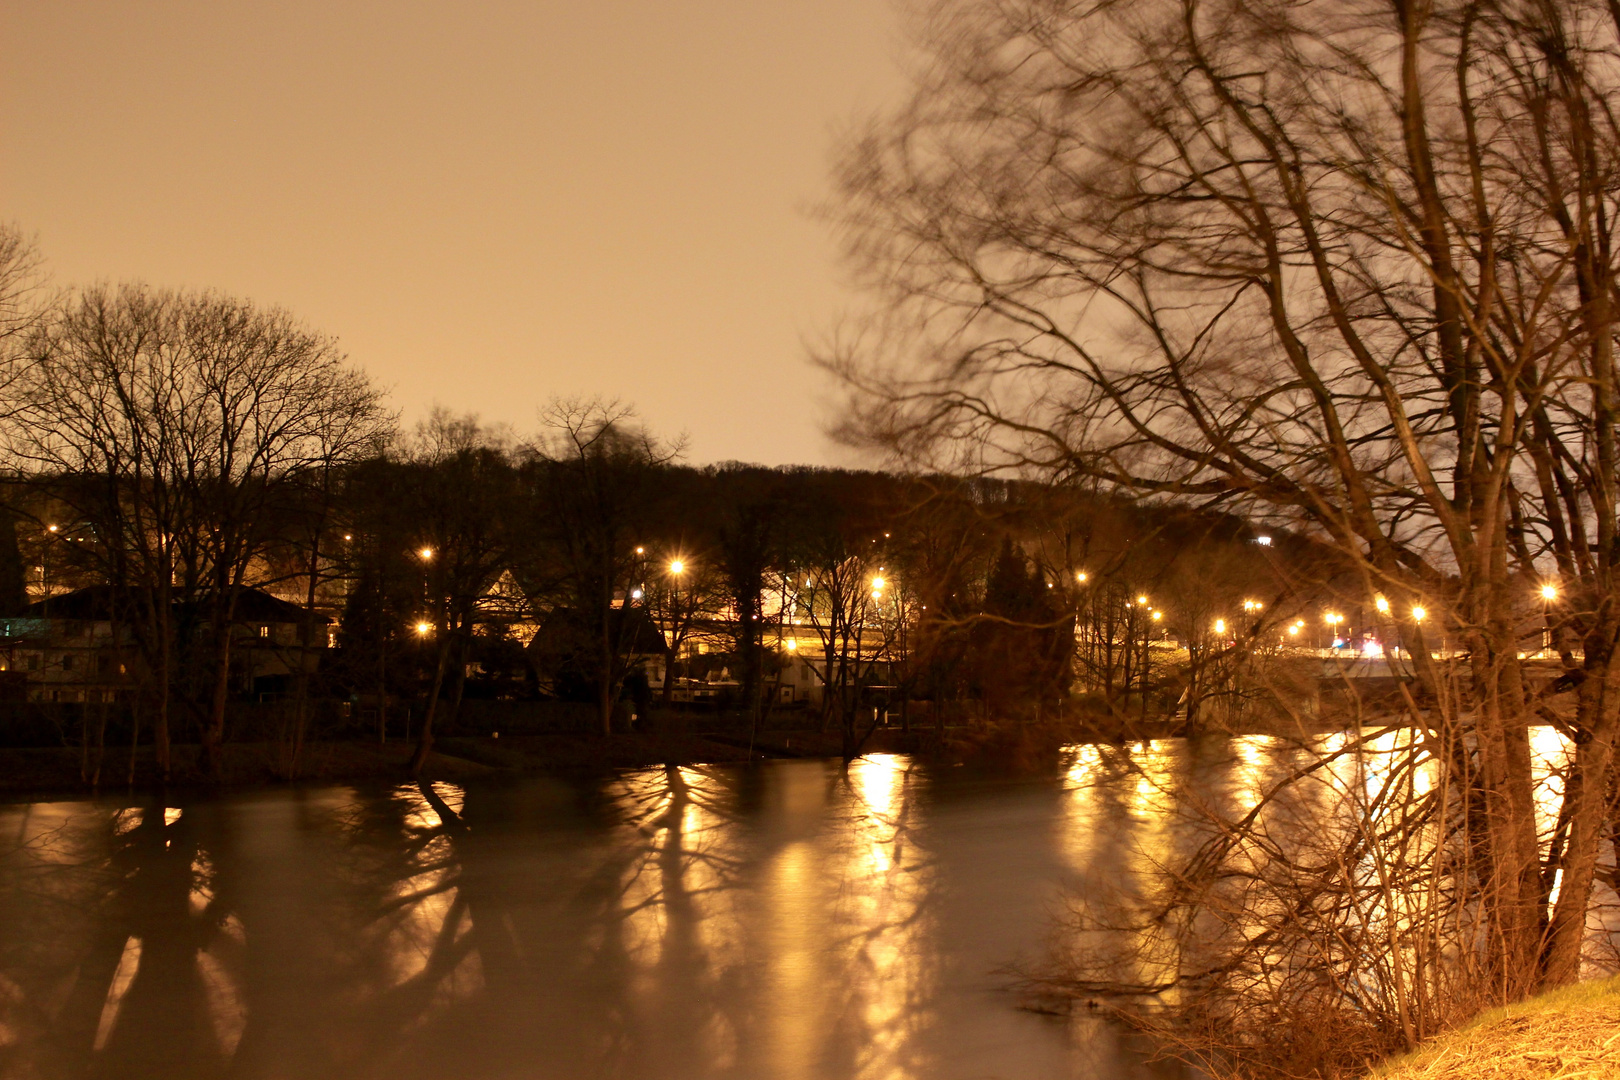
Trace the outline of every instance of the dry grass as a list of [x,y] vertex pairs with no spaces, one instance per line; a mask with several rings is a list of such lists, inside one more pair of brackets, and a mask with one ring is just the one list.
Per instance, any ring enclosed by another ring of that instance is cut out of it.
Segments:
[[1574,985],[1518,1005],[1489,1011],[1467,1027],[1437,1039],[1415,1053],[1395,1060],[1374,1071],[1371,1080],[1620,1080],[1620,978]]

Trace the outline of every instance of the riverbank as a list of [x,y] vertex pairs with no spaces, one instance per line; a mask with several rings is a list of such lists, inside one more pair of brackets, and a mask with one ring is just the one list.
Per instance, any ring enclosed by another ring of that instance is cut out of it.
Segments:
[[[447,738],[439,741],[423,772],[429,779],[458,781],[505,772],[586,773],[665,764],[689,764],[748,760],[748,751],[687,734],[628,734],[611,736],[553,735],[506,738]],[[240,790],[300,783],[374,782],[405,779],[413,747],[403,742],[354,741],[309,742],[294,765],[285,743],[227,743],[219,777],[212,776],[204,766],[200,745],[176,745],[172,752],[170,789]],[[129,748],[108,748],[98,774],[78,748],[0,748],[0,799],[11,802],[81,797],[91,791],[152,790],[158,775],[151,748],[142,746],[131,761]]]
[[[745,735],[667,731],[608,735],[561,734],[491,737],[447,737],[439,739],[423,773],[428,779],[458,781],[501,774],[589,775],[656,766],[711,764],[775,758],[820,758],[840,756],[840,741],[834,733],[773,731],[751,742]],[[352,740],[307,743],[294,767],[285,743],[227,743],[219,777],[213,777],[203,765],[200,745],[178,745],[173,748],[169,789],[239,790],[281,786],[290,782],[316,784],[405,780],[413,747],[407,743]],[[94,763],[79,748],[0,748],[0,800],[12,802],[78,798],[92,792],[149,791],[156,787],[157,769],[150,746],[137,750],[132,767],[129,748],[108,748],[97,772]],[[921,737],[881,730],[866,742],[866,752],[918,752]]]
[[1608,1080],[1620,1076],[1620,981],[1619,977],[1566,987],[1519,1004],[1487,1012],[1466,1027],[1435,1040],[1414,1053],[1387,1063],[1372,1073],[1368,1080],[1557,1080]]

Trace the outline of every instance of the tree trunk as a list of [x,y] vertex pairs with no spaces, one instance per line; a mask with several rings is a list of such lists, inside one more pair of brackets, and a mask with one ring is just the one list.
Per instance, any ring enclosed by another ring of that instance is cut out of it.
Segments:
[[597,697],[599,730],[605,738],[612,734],[612,701],[613,652],[611,638],[611,601],[604,603],[601,612],[598,692]]
[[660,704],[667,708],[672,704],[678,652],[678,645],[666,649],[666,660],[663,683],[660,694]]
[[1585,732],[1588,740],[1577,745],[1564,799],[1570,815],[1564,863],[1549,927],[1543,959],[1543,983],[1554,986],[1576,981],[1580,976],[1580,962],[1602,834],[1609,811],[1616,728],[1616,688],[1613,658],[1598,655],[1589,639],[1586,679],[1580,686],[1577,707],[1577,726]]
[[410,775],[419,776],[431,752],[434,741],[433,725],[447,665],[450,642],[448,632],[437,653],[434,676],[422,723],[418,731],[416,747],[409,764]]
[[[153,729],[154,754],[160,782],[166,784],[170,778],[171,771],[169,718],[172,675],[172,629],[166,608],[159,621],[160,649],[158,700]],[[132,756],[131,773],[133,778],[134,765]]]
[[231,652],[231,633],[227,622],[217,653],[218,670],[215,675],[208,720],[203,733],[203,743],[205,766],[210,778],[221,780],[223,773],[222,748],[225,725],[226,707],[228,702]]

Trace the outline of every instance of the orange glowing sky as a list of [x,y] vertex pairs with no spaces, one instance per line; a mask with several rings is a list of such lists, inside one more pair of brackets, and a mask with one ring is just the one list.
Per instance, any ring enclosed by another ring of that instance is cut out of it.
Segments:
[[254,3],[226,0],[0,0],[0,217],[36,235],[58,283],[143,279],[160,285],[207,286],[289,308],[332,335],[392,394],[408,425],[434,402],[532,431],[538,407],[554,395],[606,395],[632,402],[658,434],[690,434],[689,461],[829,462],[838,455],[820,434],[828,383],[805,362],[806,342],[829,330],[849,301],[828,228],[808,213],[826,195],[834,132],[901,93],[900,32],[890,0],[462,0],[288,0]]

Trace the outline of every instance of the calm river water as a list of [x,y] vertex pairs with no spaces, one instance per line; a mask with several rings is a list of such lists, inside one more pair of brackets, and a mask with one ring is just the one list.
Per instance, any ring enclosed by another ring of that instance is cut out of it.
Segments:
[[1065,1020],[1019,1010],[1006,968],[1040,957],[1064,891],[1115,886],[1172,842],[1159,800],[1183,778],[1254,784],[1273,763],[1264,738],[1191,745],[1171,739],[1128,750],[1075,747],[1063,773],[1039,779],[988,779],[881,755],[842,765],[818,761],[640,771],[588,786],[543,779],[367,790],[339,786],[137,806],[116,799],[0,806],[0,1077],[568,1078],[833,1078],[1169,1080],[1181,1071],[1146,1063],[1114,1028],[1093,1017]]

